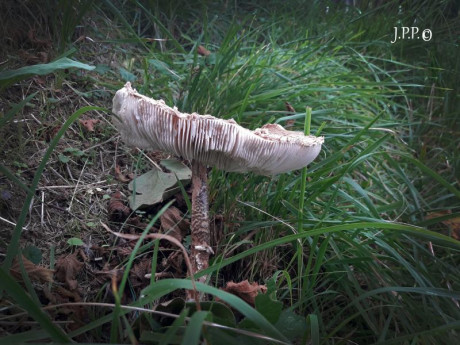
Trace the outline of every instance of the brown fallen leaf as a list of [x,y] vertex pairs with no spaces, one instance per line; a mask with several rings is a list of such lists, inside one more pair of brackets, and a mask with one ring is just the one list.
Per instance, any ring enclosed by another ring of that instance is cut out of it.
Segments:
[[122,173],[120,167],[117,165],[115,165],[115,175],[116,179],[120,181],[121,182],[125,183],[130,182],[132,178],[128,177]]
[[296,113],[295,109],[294,108],[289,102],[285,102],[286,111],[290,112],[291,113]]
[[181,243],[187,232],[190,228],[190,222],[184,218],[180,210],[174,206],[172,206],[162,214],[160,218],[161,226],[164,233],[171,236],[175,238]]
[[47,142],[50,142],[57,134],[61,128],[61,126],[49,124],[45,124],[45,127],[42,133],[41,138]]
[[[443,225],[447,226],[451,231],[451,236],[455,239],[460,241],[460,217],[457,217],[453,218],[440,221]],[[426,217],[426,219],[431,219],[440,217],[445,216],[452,213],[449,209],[444,211],[436,212],[429,213]]]
[[76,289],[78,285],[76,277],[81,270],[84,264],[78,260],[74,252],[73,254],[62,256],[57,260],[56,265],[56,279],[61,282],[64,282],[71,291]]
[[100,122],[100,120],[96,119],[92,119],[84,120],[80,119],[79,121],[82,126],[86,129],[91,132],[94,132],[94,127],[96,124]]
[[209,56],[211,54],[209,50],[207,50],[204,46],[200,45],[199,45],[197,49],[197,53],[202,56]]
[[[294,108],[290,103],[286,102],[285,103],[286,111],[290,113],[292,113],[287,115],[291,115],[297,112],[295,110]],[[287,128],[294,126],[296,120],[292,119],[286,121],[284,127]]]
[[112,194],[108,204],[108,216],[110,220],[120,222],[125,221],[129,216],[131,212],[131,209],[123,203],[122,194],[118,191],[117,191]]
[[[36,265],[23,256],[22,257],[23,264],[25,270],[32,282],[33,281],[42,283],[47,282],[53,282],[53,278],[54,270],[49,269],[41,266]],[[18,281],[23,281],[19,260],[16,259],[10,269],[10,274]]]
[[144,287],[146,282],[146,280],[145,276],[151,272],[152,262],[151,258],[146,258],[142,260],[133,265],[132,269],[130,271],[130,281],[133,287],[140,287],[140,286]]
[[267,291],[267,287],[264,285],[260,285],[256,282],[250,283],[246,280],[239,283],[235,283],[231,281],[227,283],[225,288],[221,289],[239,297],[245,301],[253,306],[255,305],[255,297],[260,293],[264,293]]

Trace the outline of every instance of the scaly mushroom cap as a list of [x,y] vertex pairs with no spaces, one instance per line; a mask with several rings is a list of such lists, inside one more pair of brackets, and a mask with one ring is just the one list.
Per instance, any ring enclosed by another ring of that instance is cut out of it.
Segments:
[[268,124],[258,129],[251,131],[240,126],[233,120],[225,120],[216,118],[210,115],[188,114],[179,112],[176,107],[172,108],[166,105],[163,100],[154,100],[138,93],[128,82],[122,89],[118,90],[113,100],[114,123],[120,132],[123,140],[131,145],[146,149],[159,150],[177,155],[189,160],[195,159],[208,166],[213,166],[226,171],[243,172],[251,171],[263,175],[273,175],[305,167],[317,157],[324,141],[324,137],[306,136],[300,132],[288,131],[278,124]]

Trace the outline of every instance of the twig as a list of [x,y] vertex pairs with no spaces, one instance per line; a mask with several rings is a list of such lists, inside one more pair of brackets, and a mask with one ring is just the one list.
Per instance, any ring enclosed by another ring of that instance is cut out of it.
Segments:
[[[0,221],[1,220],[15,227],[16,225],[16,223],[10,221],[2,217],[0,217]],[[25,227],[23,227],[23,230],[27,231],[27,228]]]
[[[83,172],[85,169],[87,162],[87,160],[86,160],[82,169],[76,185],[73,193],[72,196],[70,203],[68,207],[68,210],[70,213],[73,202],[73,201],[75,197],[76,191],[80,182]],[[68,165],[67,166],[68,168]]]

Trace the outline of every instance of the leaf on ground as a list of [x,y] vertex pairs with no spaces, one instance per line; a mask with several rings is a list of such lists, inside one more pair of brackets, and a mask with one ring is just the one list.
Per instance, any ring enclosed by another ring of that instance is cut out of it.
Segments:
[[132,73],[125,69],[121,67],[120,66],[119,71],[120,75],[124,81],[127,81],[132,82],[136,81],[137,77]]
[[61,256],[56,263],[56,279],[61,282],[64,282],[70,290],[75,290],[78,285],[76,277],[81,270],[84,264],[78,260],[75,253],[64,256]]
[[79,122],[85,129],[91,132],[94,132],[94,126],[101,121],[97,119],[90,119],[86,120],[80,119]]
[[130,208],[125,205],[122,198],[122,194],[118,191],[115,191],[111,196],[110,200],[108,204],[108,216],[110,220],[115,221],[122,222],[126,220],[129,216],[131,212]]
[[295,314],[291,309],[287,309],[282,311],[277,322],[275,326],[282,334],[292,341],[303,336],[307,330],[307,325],[305,317]]
[[211,54],[209,50],[207,50],[204,46],[200,45],[199,45],[197,49],[197,53],[202,56],[209,56]]
[[[53,282],[53,277],[54,271],[50,269],[40,266],[36,265],[23,256],[22,259],[25,271],[26,271],[31,281],[40,282],[42,283],[47,282]],[[19,262],[20,261],[16,259],[10,269],[10,274],[18,281],[23,281],[21,271],[21,267]]]
[[33,263],[35,264],[39,264],[42,260],[42,253],[40,249],[34,246],[30,245],[29,245],[22,250],[22,254],[29,260]]
[[[451,235],[454,239],[459,240],[460,240],[460,217],[456,217],[454,218],[446,219],[439,222],[446,226],[451,230]],[[448,215],[452,213],[450,210],[445,210],[447,211],[435,212],[429,213],[426,217],[426,219],[431,219],[441,217]]]
[[76,68],[88,70],[93,70],[96,66],[92,66],[67,58],[62,58],[47,64],[40,64],[23,67],[15,70],[8,70],[0,72],[0,81],[6,80],[10,80],[14,78],[22,78],[29,75],[44,75],[55,72],[57,70],[61,69]]
[[253,306],[255,305],[255,300],[256,296],[260,293],[264,293],[268,290],[265,285],[260,285],[256,282],[250,283],[246,280],[238,283],[234,283],[233,281],[228,282],[225,288],[221,289],[239,297],[245,301],[249,304]]
[[84,243],[80,238],[76,238],[74,237],[67,240],[67,243],[72,246],[83,246],[84,244]]
[[183,239],[190,227],[190,222],[186,219],[184,217],[179,209],[174,206],[172,206],[163,213],[160,217],[161,226],[163,230],[163,233],[170,235],[175,238],[181,243]]
[[279,301],[272,299],[268,294],[262,293],[264,294],[258,294],[255,299],[255,304],[256,310],[260,312],[270,323],[275,324],[279,319],[283,307],[283,303]]
[[145,276],[150,273],[151,273],[152,261],[150,257],[147,257],[133,265],[132,269],[130,271],[130,280],[133,287],[145,287],[145,283],[146,279]]
[[115,176],[117,180],[124,183],[128,182],[132,180],[133,179],[128,176],[127,176],[121,172],[121,168],[117,165],[115,165]]
[[184,186],[190,182],[191,176],[191,170],[179,161],[175,160],[163,160],[159,163],[171,172],[166,173],[156,168],[136,178],[129,183],[128,187],[131,191],[135,192],[129,199],[131,209],[136,210],[139,208],[152,206],[158,203],[180,191],[177,181],[178,178]]

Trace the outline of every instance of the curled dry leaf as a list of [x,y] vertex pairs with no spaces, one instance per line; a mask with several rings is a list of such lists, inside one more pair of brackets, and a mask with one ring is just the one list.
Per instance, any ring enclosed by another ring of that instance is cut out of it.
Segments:
[[126,176],[126,175],[122,173],[120,167],[117,165],[115,165],[115,175],[116,179],[120,181],[121,182],[126,183],[131,181],[132,179],[132,174],[128,174],[131,176]]
[[239,283],[235,283],[232,281],[228,282],[225,288],[221,289],[239,297],[245,301],[253,306],[255,305],[255,297],[260,293],[264,293],[267,291],[267,287],[264,285],[260,285],[256,282],[250,283],[246,280]]
[[78,285],[76,278],[77,275],[81,270],[84,264],[78,260],[75,253],[70,255],[62,256],[58,259],[56,263],[56,278],[57,280],[65,283],[69,290],[75,290]]
[[112,194],[108,204],[108,215],[110,220],[120,222],[125,221],[129,216],[131,212],[130,208],[125,205],[122,199],[122,194],[118,191],[117,191]]
[[[53,277],[54,271],[50,269],[40,266],[36,265],[23,256],[22,255],[22,260],[25,270],[32,281],[43,283],[46,282],[53,282]],[[22,281],[21,267],[20,266],[19,260],[15,259],[15,260],[10,270],[10,274],[18,281]]]
[[175,238],[181,243],[183,239],[190,227],[190,222],[184,218],[181,212],[178,208],[172,206],[162,214],[160,218],[162,228],[164,233],[171,236]]
[[80,119],[79,121],[82,126],[87,130],[91,132],[94,132],[94,127],[96,124],[100,122],[101,121],[96,119],[92,119],[84,120]]
[[[290,103],[286,102],[285,103],[286,111],[292,114],[294,114],[296,112],[294,108]],[[288,128],[294,126],[295,122],[295,120],[294,119],[290,119],[285,122],[285,128]]]
[[294,108],[289,102],[285,102],[286,111],[291,112],[289,113],[294,113],[296,112]]
[[202,56],[209,56],[211,54],[209,50],[208,50],[204,47],[201,45],[199,45],[197,49],[197,53]]

